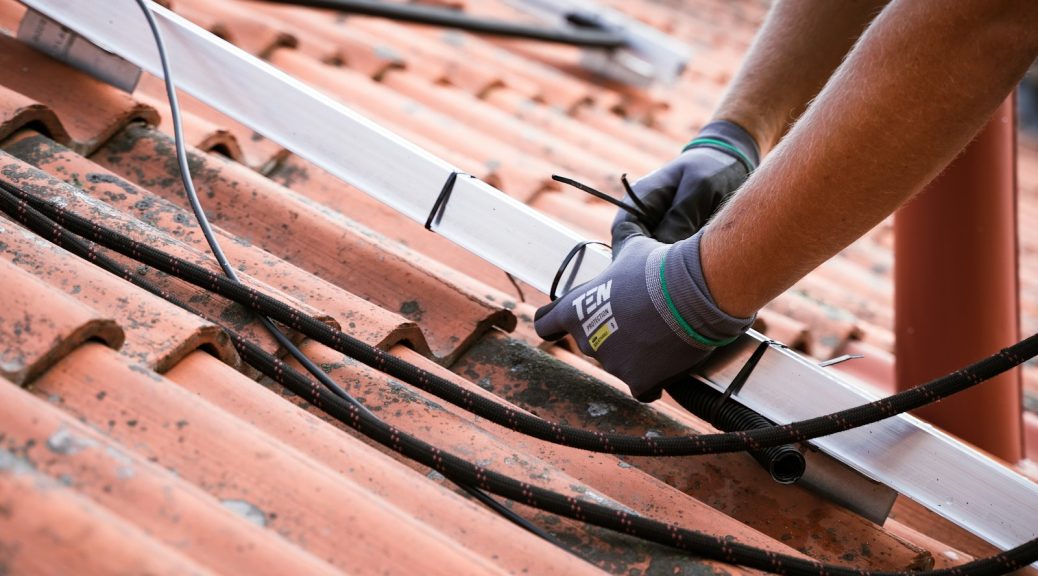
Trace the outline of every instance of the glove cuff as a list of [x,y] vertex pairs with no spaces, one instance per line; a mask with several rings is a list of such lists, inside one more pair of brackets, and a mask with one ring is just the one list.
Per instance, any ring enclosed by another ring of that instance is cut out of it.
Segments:
[[756,315],[746,318],[739,318],[729,315],[718,307],[707,286],[700,262],[699,245],[702,231],[686,240],[670,246],[662,246],[652,252],[646,262],[646,282],[650,297],[657,311],[674,333],[691,346],[702,349],[708,349],[729,344],[751,327]]
[[739,125],[727,120],[718,120],[705,125],[698,135],[683,148],[682,152],[697,147],[707,147],[724,152],[736,158],[746,169],[748,173],[752,172],[760,162],[760,154],[758,145],[752,135]]

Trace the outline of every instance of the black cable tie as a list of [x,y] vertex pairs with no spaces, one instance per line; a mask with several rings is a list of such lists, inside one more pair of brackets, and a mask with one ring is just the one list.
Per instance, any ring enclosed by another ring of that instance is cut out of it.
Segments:
[[[559,175],[552,175],[553,180],[576,188],[588,194],[612,204],[617,207],[626,211],[634,216],[645,226],[649,226],[648,219],[644,204],[630,191],[630,194],[638,206],[632,206],[621,201],[611,196],[570,178]],[[628,191],[630,187],[626,180],[626,174],[620,178]]]
[[448,176],[444,184],[431,209],[424,226],[427,230],[432,231],[432,224],[437,224],[441,221],[458,176],[465,175],[474,178],[469,174],[456,171],[452,171]]
[[761,342],[754,351],[724,392],[714,403],[709,415],[711,421],[715,421],[724,405],[732,396],[740,391],[747,381],[768,348],[773,345],[786,347],[779,342],[769,339]]
[[520,302],[525,303],[526,301],[524,292],[519,284],[517,279],[509,272],[505,272],[506,276],[516,290],[518,298]]
[[647,207],[635,193],[627,178],[627,174],[625,173],[621,175],[621,182],[627,194],[638,208],[642,211],[644,215],[648,214],[649,210]]
[[596,244],[601,245],[607,248],[611,248],[608,244],[598,241],[591,240],[587,241],[583,241],[574,246],[564,259],[561,265],[557,271],[552,282],[549,293],[549,299],[554,302],[557,298],[556,292],[559,283],[564,272],[573,258],[579,253],[583,253],[584,249],[591,244]]

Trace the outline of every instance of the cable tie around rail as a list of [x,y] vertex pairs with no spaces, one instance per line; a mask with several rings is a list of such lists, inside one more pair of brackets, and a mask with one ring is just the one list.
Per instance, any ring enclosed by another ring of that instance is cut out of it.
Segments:
[[722,394],[716,400],[710,410],[709,416],[711,421],[715,421],[724,405],[731,397],[739,392],[745,384],[763,356],[766,350],[772,346],[785,347],[782,343],[768,339],[759,343],[759,344],[735,377]]
[[648,219],[647,208],[641,201],[633,191],[626,177],[626,173],[621,176],[621,181],[628,195],[634,203],[635,207],[630,205],[609,195],[573,179],[559,175],[552,175],[552,179],[557,182],[571,186],[586,193],[609,203],[635,216],[643,225],[648,226]]
[[526,301],[524,292],[519,284],[517,279],[510,273],[506,271],[505,274],[507,278],[511,283],[517,293],[518,298],[520,302],[525,303]]
[[432,231],[432,226],[434,223],[438,225],[442,219],[448,202],[453,191],[458,175],[464,175],[474,179],[472,175],[462,172],[452,171],[448,176],[442,187],[440,192],[433,204],[424,226],[427,230]]
[[558,297],[556,291],[563,274],[574,257],[583,252],[589,244],[597,244],[611,249],[611,246],[603,242],[591,240],[588,241],[583,241],[574,246],[563,260],[554,277],[549,292],[549,297],[551,301],[555,301]]

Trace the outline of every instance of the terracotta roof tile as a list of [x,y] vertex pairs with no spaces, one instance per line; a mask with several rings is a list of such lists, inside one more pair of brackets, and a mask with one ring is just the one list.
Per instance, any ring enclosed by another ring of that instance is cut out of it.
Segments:
[[[113,319],[80,303],[3,258],[0,263],[5,288],[0,291],[0,307],[7,312],[0,322],[0,376],[17,384],[28,384],[37,376],[50,368],[52,364],[87,340],[103,341],[114,348],[119,348],[124,340],[124,332]],[[5,244],[15,232],[15,226],[6,220],[0,220],[0,231],[4,232]]]
[[[421,324],[425,337],[434,354],[448,359],[477,335],[492,326],[514,327],[514,319],[504,307],[485,298],[485,287],[374,234],[339,215],[302,198],[239,165],[210,156],[193,155],[199,167],[195,177],[196,186],[205,191],[207,211],[213,223],[255,245],[270,250],[288,262],[373,303]],[[171,142],[167,136],[146,128],[130,127],[94,156],[94,160],[175,203],[187,205],[178,181],[168,177],[168,167],[173,160]]]
[[[349,216],[351,220],[362,222],[376,232],[422,254],[471,277],[503,293],[493,298],[500,301],[504,308],[514,307],[515,289],[501,270],[439,235],[426,230],[420,223],[400,217],[399,213],[316,166],[296,156],[291,156],[266,175],[272,180],[328,208]],[[526,297],[537,297],[532,293],[527,293]]]
[[[157,464],[148,461],[43,400],[0,380],[0,411],[4,424],[4,435],[0,448],[0,458],[19,457],[39,475],[59,480],[172,549],[203,566],[222,573],[246,570],[250,573],[276,575],[297,572],[332,575],[337,573],[330,566],[232,511],[215,498]],[[105,394],[96,397],[96,402],[105,402]],[[197,352],[217,363],[216,358]]]
[[0,30],[6,31],[10,36],[14,36],[18,28],[20,22],[27,9],[25,6],[15,0],[2,0],[0,3]]
[[[252,381],[207,354],[197,353],[186,359],[166,375],[171,380],[331,468],[382,498],[391,498],[396,506],[465,546],[487,557],[494,556],[497,563],[516,573],[547,574],[574,574],[595,572],[574,557],[508,523],[501,518],[433,482],[428,482],[424,476],[356,439],[352,431],[348,434],[269,392],[261,389]],[[479,526],[480,530],[470,530],[470,526]]]
[[4,466],[0,467],[0,504],[5,512],[0,518],[0,541],[3,545],[2,566],[12,573],[37,574],[61,574],[74,573],[90,576],[125,573],[144,573],[162,576],[194,575],[203,576],[211,573],[170,548],[157,542],[142,531],[72,489],[34,471],[31,464],[5,451],[0,453]]
[[[317,314],[330,316],[340,325],[349,327],[353,335],[372,345],[387,347],[404,340],[426,352],[428,348],[417,325],[397,314],[387,311],[306,272],[259,248],[217,229],[217,234],[225,239],[222,244],[231,260],[237,263],[239,270],[308,306]],[[94,163],[36,134],[25,132],[5,144],[9,153],[31,161],[39,168],[69,183],[79,183],[87,193],[187,244],[204,253],[209,250],[203,237],[197,233],[194,217],[190,212],[125,180]]]
[[297,37],[289,32],[281,21],[254,10],[240,10],[233,3],[219,2],[201,2],[197,0],[176,0],[175,8],[178,13],[252,54],[259,56],[264,56],[276,47],[282,46],[295,47],[299,42]]
[[354,26],[348,26],[343,19],[328,11],[261,2],[249,5],[257,11],[279,20],[287,29],[304,38],[298,51],[315,60],[346,66],[373,78],[380,78],[386,71],[406,65],[403,56],[377,37]]
[[153,124],[158,122],[158,116],[154,109],[139,103],[123,92],[62,64],[14,39],[0,33],[0,66],[7,71],[0,80],[0,84],[46,106],[55,113],[71,138],[71,147],[81,153],[89,153],[105,142],[109,137],[129,122],[140,120]]
[[[530,442],[517,434],[483,422],[460,409],[411,388],[369,368],[353,362],[342,362],[340,355],[318,344],[306,343],[302,348],[310,358],[328,369],[328,374],[378,415],[401,430],[415,434],[448,451],[461,455],[488,468],[514,476],[535,480],[538,484],[577,498],[628,509],[652,509],[656,515],[664,512],[646,503],[635,502],[620,490],[623,500],[613,500],[608,486],[602,484],[588,485],[555,463],[559,450]],[[523,507],[523,515],[528,515],[538,524],[547,525],[566,542],[577,541],[577,546],[592,549],[590,560],[607,566],[622,562],[624,566],[634,567],[639,562],[647,562],[660,570],[690,569],[704,564],[723,573],[732,573],[732,568],[713,562],[705,562],[666,552],[651,551],[642,543],[623,538],[615,534]],[[695,521],[705,516],[718,518],[701,505],[690,510],[671,509],[668,514],[687,515],[682,523],[700,529],[713,529]],[[437,366],[403,348],[392,351],[427,369],[437,371]],[[763,540],[735,523],[716,529],[735,528],[739,536],[758,541]],[[611,480],[626,471],[615,463]],[[469,389],[478,390],[473,384],[454,378]],[[424,474],[430,471],[422,466],[407,462]],[[530,452],[527,446],[539,445],[538,453]]]
[[31,127],[47,134],[57,142],[67,143],[71,140],[55,114],[47,107],[17,92],[0,86],[0,141],[22,128]]
[[[917,548],[890,538],[874,525],[798,487],[778,485],[745,453],[687,458],[623,457],[623,461],[690,495],[782,543],[817,558],[837,561],[849,554],[856,563],[887,569],[926,566],[927,555]],[[641,435],[648,433],[673,436],[708,430],[679,411],[656,405],[651,409],[629,397],[623,384],[577,357],[556,348],[551,353],[568,361],[564,364],[535,349],[502,336],[489,335],[462,357],[451,369],[497,395],[551,421],[561,421],[587,429]],[[858,548],[863,541],[870,543],[870,555],[862,556]],[[826,526],[839,526],[840,530],[827,531]]]
[[[122,333],[118,341],[105,337],[105,333],[93,334],[91,338],[108,341],[125,355],[158,371],[163,371],[174,365],[192,351],[204,347],[218,354],[228,362],[237,363],[237,355],[224,332],[218,327],[178,308],[162,299],[140,290],[129,283],[86,262],[23,229],[12,224],[0,254],[0,261],[7,267],[13,266],[47,283],[47,290],[39,293],[51,295],[56,303],[52,310],[62,310],[60,303],[70,298],[83,311],[95,310],[118,323],[126,338],[123,344]],[[77,317],[76,311],[65,308],[69,321]],[[45,316],[35,323],[37,330],[46,325]],[[33,310],[40,307],[22,305],[15,309]],[[28,283],[34,290],[40,287],[34,283]],[[10,280],[16,288],[15,275]],[[64,293],[65,299],[54,293]],[[40,342],[52,342],[50,338]]]
[[[481,558],[348,479],[154,373],[136,369],[114,352],[90,343],[71,354],[36,382],[34,394],[54,398],[59,405],[125,445],[133,445],[135,453],[176,471],[178,476],[196,485],[299,546],[339,568],[356,573],[417,570],[428,574],[499,573],[488,559]],[[364,546],[342,546],[342,541],[364,541]],[[96,400],[103,391],[104,401]]]
[[[0,154],[0,175],[16,184],[36,186],[46,191],[46,197],[59,200],[68,210],[105,218],[108,225],[121,230],[142,242],[157,246],[197,264],[219,270],[213,258],[182,241],[166,234],[149,224],[116,209],[104,202],[87,196],[77,187],[65,184],[36,169],[5,154]],[[208,318],[219,318],[231,325],[241,334],[262,343],[270,350],[277,350],[277,345],[257,319],[240,306],[210,295],[207,291],[188,285],[180,280],[163,275],[151,277],[152,282],[193,306]],[[330,317],[243,273],[242,282],[264,292],[286,300],[315,318],[337,327],[336,321]],[[112,257],[131,269],[135,269],[137,264],[119,255]],[[119,186],[116,194],[121,194],[125,191]],[[144,200],[144,207],[151,207],[151,203]]]
[[495,172],[500,179],[503,191],[524,202],[544,188],[550,186],[550,174],[556,171],[555,165],[538,157],[523,154],[514,145],[496,139],[491,135],[437,112],[423,104],[401,95],[377,82],[349,69],[317,63],[290,50],[278,50],[270,58],[274,64],[346,103],[350,107],[379,119],[383,123],[409,138],[416,135],[438,143],[450,142],[452,148]]
[[[260,172],[267,171],[288,155],[287,150],[224,114],[215,110],[182,91],[178,91],[178,100],[182,110],[185,135],[188,142],[197,148],[207,151],[215,150],[224,155],[239,161]],[[158,127],[172,136],[172,123],[163,79],[144,73],[135,94],[141,100],[160,112],[161,120]]]

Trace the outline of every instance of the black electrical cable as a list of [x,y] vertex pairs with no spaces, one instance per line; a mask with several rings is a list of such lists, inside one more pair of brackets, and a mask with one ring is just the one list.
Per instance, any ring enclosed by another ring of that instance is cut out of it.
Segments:
[[[233,344],[247,363],[338,420],[399,453],[436,470],[459,485],[476,487],[543,510],[713,559],[778,573],[800,576],[999,576],[1038,561],[1038,539],[1034,539],[1008,551],[954,568],[916,572],[874,572],[837,566],[780,554],[639,516],[625,511],[583,501],[534,486],[479,466],[439,449],[384,422],[376,416],[315,383],[297,370],[228,329]],[[96,246],[73,234],[66,226],[79,217],[59,209],[57,219],[51,220],[30,205],[27,193],[0,180],[0,210],[56,244],[189,310],[184,304],[96,250]],[[1037,335],[944,378],[960,377],[970,382],[979,382],[1005,369],[1005,363],[1022,363],[1024,354],[1038,354]],[[191,264],[181,261],[176,266]]]
[[[162,34],[147,4],[147,0],[136,0],[148,23],[154,38],[164,76],[166,92],[169,102],[173,126],[176,155],[182,182],[192,210],[209,247],[226,276],[238,284],[239,279],[235,270],[226,257],[210,225],[202,207],[190,173],[184,141],[180,109],[167,52]],[[318,380],[321,384],[358,410],[374,417],[363,404],[353,398],[326,374],[311,360],[266,316],[258,315],[259,320],[283,348],[287,351]],[[494,501],[487,495],[483,494],[481,499],[486,505],[486,499],[498,504],[492,508],[506,518],[534,534],[543,535],[542,531],[517,514]],[[473,487],[458,485],[471,494],[479,491]]]
[[336,10],[342,12],[456,29],[479,34],[527,39],[578,46],[588,48],[613,49],[625,46],[628,42],[623,34],[605,29],[595,18],[588,15],[574,14],[567,18],[571,26],[566,28],[549,28],[542,26],[476,17],[460,11],[438,7],[371,0],[267,0],[276,3]]
[[[202,207],[190,173],[184,141],[180,109],[163,36],[147,4],[147,0],[136,0],[147,21],[154,38],[165,80],[165,88],[170,108],[174,135],[175,151],[181,179],[192,211],[211,251],[226,276],[234,281],[240,281],[234,268],[226,257],[211,227]],[[280,345],[286,350],[323,384],[347,401],[357,403],[345,391],[329,378],[310,360],[267,317],[260,315],[259,319]],[[360,409],[366,409],[363,405],[359,405]]]
[[977,385],[1038,355],[1038,333],[966,368],[888,397],[837,412],[793,423],[726,433],[668,437],[635,436],[589,431],[548,421],[474,393],[448,380],[376,348],[308,316],[303,312],[252,288],[219,275],[210,270],[134,240],[82,217],[61,206],[44,201],[4,181],[0,181],[0,210],[16,218],[42,236],[57,224],[82,237],[270,317],[307,336],[370,367],[388,374],[498,424],[545,441],[592,451],[627,455],[682,456],[758,450],[785,444],[801,442],[866,425],[930,404]]

